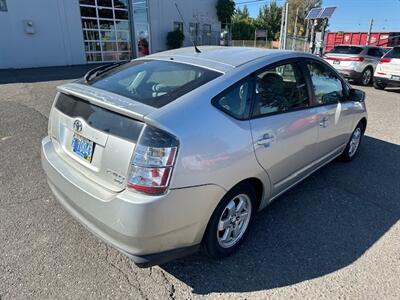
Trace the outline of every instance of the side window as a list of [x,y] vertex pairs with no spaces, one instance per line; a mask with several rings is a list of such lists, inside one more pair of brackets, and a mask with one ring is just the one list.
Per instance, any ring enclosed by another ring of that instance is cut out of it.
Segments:
[[246,119],[249,117],[250,107],[250,91],[251,82],[250,78],[248,78],[232,86],[214,98],[213,98],[212,102],[216,107],[230,115],[238,119]]
[[258,116],[271,113],[284,112],[309,106],[309,98],[307,88],[304,77],[296,64],[289,63],[275,67],[261,73],[256,76],[255,99],[254,103],[253,116]]
[[381,49],[377,48],[370,48],[368,51],[368,55],[370,56],[377,57],[381,57],[383,55],[383,51],[382,53]]
[[311,78],[316,102],[319,104],[335,104],[340,101],[344,100],[343,86],[341,81],[334,72],[327,67],[319,63],[315,62],[308,62],[307,65]]

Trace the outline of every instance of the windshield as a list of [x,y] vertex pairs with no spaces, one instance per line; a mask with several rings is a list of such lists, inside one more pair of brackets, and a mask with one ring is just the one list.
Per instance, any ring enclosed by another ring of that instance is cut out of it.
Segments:
[[396,47],[391,50],[383,57],[388,58],[400,59],[400,47]]
[[191,65],[167,61],[151,60],[137,60],[116,68],[96,78],[88,83],[89,85],[127,97],[139,102],[158,108],[163,106],[173,101],[183,95],[218,77],[221,73]]
[[329,53],[343,54],[360,54],[363,49],[364,48],[353,46],[338,46],[334,47]]

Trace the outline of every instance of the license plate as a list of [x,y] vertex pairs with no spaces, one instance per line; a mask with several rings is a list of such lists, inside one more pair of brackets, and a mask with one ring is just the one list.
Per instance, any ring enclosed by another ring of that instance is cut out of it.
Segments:
[[74,134],[72,140],[71,147],[72,145],[72,151],[80,157],[89,162],[91,162],[93,150],[93,145],[95,144],[91,141],[77,134]]
[[333,64],[340,64],[340,61],[339,60],[335,60],[334,59]]
[[391,78],[393,80],[399,80],[400,82],[400,76],[392,75]]

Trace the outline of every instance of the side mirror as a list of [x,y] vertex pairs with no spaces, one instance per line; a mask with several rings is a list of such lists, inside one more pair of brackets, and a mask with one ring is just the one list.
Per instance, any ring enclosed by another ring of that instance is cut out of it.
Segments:
[[356,102],[364,102],[365,98],[365,92],[361,90],[355,89],[350,89],[349,96],[349,100]]

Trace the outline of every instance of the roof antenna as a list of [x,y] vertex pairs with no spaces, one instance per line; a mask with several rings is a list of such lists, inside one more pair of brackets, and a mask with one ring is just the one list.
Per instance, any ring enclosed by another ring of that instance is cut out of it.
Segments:
[[[192,44],[193,44],[196,53],[201,53],[201,52],[198,48],[191,35],[189,31],[187,30],[188,33]],[[186,24],[184,19],[180,11],[176,2],[174,3],[178,12],[183,23],[184,28],[186,28]]]

